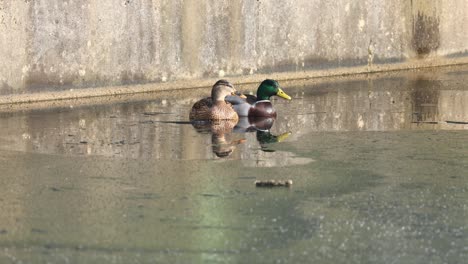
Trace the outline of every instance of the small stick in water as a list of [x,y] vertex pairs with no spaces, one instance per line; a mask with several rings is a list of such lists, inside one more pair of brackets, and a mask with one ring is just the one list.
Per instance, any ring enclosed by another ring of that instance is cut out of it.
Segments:
[[262,181],[256,180],[255,183],[256,187],[289,187],[293,184],[292,180],[277,180],[279,181],[274,180],[270,180]]

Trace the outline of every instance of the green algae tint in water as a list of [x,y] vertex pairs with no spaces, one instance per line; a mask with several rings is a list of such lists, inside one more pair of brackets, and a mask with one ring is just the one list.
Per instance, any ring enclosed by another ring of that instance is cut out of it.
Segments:
[[[157,97],[150,101],[110,105],[3,113],[0,122],[0,194],[0,263],[318,263],[462,263],[468,256],[467,204],[468,128],[463,122],[468,120],[466,101],[468,92],[462,85],[466,76],[460,69],[434,72],[410,72],[364,80],[354,79],[319,84],[301,83],[283,83],[285,91],[294,98],[290,103],[279,99],[274,102],[279,115],[270,131],[241,132],[246,128],[237,128],[235,133],[206,130],[200,132],[186,122],[191,104],[199,98]],[[255,188],[254,180],[293,179],[291,188]],[[229,156],[220,158],[213,152],[221,147],[231,150]]]

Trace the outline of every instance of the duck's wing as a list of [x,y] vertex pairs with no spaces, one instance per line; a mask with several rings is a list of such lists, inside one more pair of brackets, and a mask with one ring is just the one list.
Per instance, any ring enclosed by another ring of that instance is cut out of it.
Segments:
[[230,95],[225,97],[225,101],[228,102],[234,106],[234,105],[238,105],[241,104],[246,103],[246,99],[244,98],[238,97],[240,96]]
[[210,115],[211,111],[210,110],[213,105],[213,103],[211,97],[207,97],[198,101],[193,105],[189,116],[190,120],[195,120],[193,119],[201,120],[205,120],[210,119]]
[[244,95],[248,98],[246,98],[247,103],[252,104],[253,104],[257,101],[257,97],[254,95]]
[[242,98],[238,96],[226,96],[224,100],[231,104],[234,110],[240,117],[244,116],[248,116],[249,109],[251,108],[251,104],[248,103],[245,98]]
[[234,95],[225,97],[225,100],[233,105],[241,104],[244,103],[253,104],[257,101],[257,97],[254,95],[247,95],[243,94],[243,96],[246,98],[243,98],[239,96]]

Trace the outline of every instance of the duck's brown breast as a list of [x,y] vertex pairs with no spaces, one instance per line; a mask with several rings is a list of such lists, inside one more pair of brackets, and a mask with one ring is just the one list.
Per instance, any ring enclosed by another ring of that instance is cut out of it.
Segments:
[[260,101],[256,103],[255,103],[251,109],[249,111],[249,116],[262,117],[276,117],[276,112],[272,105],[270,101]]

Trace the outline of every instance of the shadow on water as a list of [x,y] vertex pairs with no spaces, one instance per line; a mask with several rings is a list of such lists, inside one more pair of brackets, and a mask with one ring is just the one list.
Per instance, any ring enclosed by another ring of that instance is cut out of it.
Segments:
[[[275,119],[250,120],[243,118],[239,122],[197,123],[187,122],[190,107],[198,98],[165,93],[165,98],[117,104],[0,113],[0,165],[2,169],[0,209],[2,213],[0,228],[0,262],[56,262],[61,261],[95,263],[140,263],[155,262],[188,263],[230,262],[239,263],[281,262],[320,263],[459,263],[466,259],[468,187],[466,183],[467,153],[468,92],[466,68],[450,70],[406,72],[331,80],[282,83],[284,90],[294,98],[291,102],[279,100],[273,101],[279,116]],[[291,179],[294,184],[288,188],[255,188],[254,180]]]

